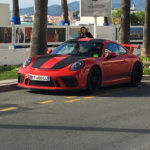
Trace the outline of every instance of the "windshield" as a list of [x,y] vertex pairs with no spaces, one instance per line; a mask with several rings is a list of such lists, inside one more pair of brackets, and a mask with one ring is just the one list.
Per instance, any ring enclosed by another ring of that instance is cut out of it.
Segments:
[[78,55],[87,56],[91,56],[95,54],[98,54],[96,55],[100,56],[102,48],[102,43],[91,42],[87,41],[74,41],[72,42],[68,42],[64,43],[55,49],[51,54],[54,55],[52,54],[67,55]]

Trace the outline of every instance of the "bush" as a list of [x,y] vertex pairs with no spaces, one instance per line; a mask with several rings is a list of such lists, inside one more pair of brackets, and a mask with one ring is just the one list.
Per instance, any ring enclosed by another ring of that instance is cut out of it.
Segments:
[[148,68],[144,68],[143,71],[143,75],[150,75],[150,69]]
[[144,57],[140,56],[140,59],[143,61],[150,61],[150,57]]
[[17,78],[17,73],[20,66],[19,64],[19,66],[15,65],[7,65],[9,66],[5,65],[4,66],[0,66],[0,80],[15,79]]
[[12,65],[3,65],[5,66],[0,66],[0,72],[10,71],[19,67],[20,66]]

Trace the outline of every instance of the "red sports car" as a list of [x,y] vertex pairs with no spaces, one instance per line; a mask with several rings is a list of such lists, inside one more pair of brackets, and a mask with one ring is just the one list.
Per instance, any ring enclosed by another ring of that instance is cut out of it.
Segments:
[[[122,45],[112,41],[100,39],[81,38],[83,39],[75,39],[67,41],[59,46],[49,54],[38,56],[32,58],[28,58],[24,63],[18,72],[18,85],[23,88],[40,89],[58,90],[81,89],[88,89],[91,93],[97,89],[101,86],[113,84],[126,82],[130,82],[134,87],[140,84],[142,78],[143,66],[141,60],[136,56],[132,53],[134,48],[138,48],[133,45]],[[130,47],[128,49],[124,47]]]

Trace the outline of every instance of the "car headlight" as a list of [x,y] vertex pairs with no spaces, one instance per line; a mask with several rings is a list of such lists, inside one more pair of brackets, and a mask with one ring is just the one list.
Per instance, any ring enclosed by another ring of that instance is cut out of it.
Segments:
[[23,64],[23,68],[27,67],[31,62],[32,60],[32,58],[27,58]]
[[79,69],[83,68],[85,64],[84,61],[80,60],[81,61],[78,61],[72,64],[71,68],[69,68],[73,71],[79,70]]

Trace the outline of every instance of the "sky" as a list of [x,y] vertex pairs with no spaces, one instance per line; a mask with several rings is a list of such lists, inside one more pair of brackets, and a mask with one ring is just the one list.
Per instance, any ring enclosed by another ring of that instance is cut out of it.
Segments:
[[[19,0],[19,7],[22,8],[30,7],[34,6],[34,0]],[[48,0],[48,6],[55,4],[61,4],[61,0]],[[10,4],[10,9],[12,9],[12,1],[14,0],[0,0],[0,3],[6,3]],[[68,0],[68,3],[76,1],[79,1],[77,0]]]

